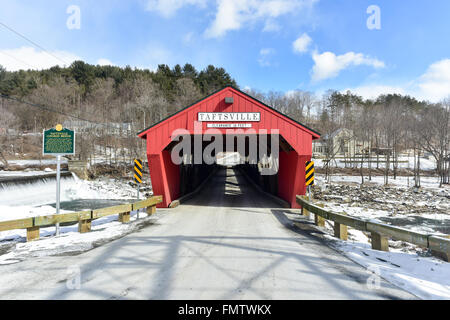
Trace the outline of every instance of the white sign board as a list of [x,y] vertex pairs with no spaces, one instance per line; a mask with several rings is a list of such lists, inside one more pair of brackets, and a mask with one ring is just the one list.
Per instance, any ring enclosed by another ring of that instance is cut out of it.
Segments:
[[250,123],[208,123],[207,126],[207,128],[252,128],[252,124]]
[[261,113],[216,113],[198,112],[198,121],[201,122],[260,122],[261,118]]

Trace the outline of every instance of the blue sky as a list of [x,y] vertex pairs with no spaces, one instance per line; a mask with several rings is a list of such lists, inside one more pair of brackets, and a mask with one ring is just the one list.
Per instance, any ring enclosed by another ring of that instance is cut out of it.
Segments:
[[[311,91],[320,94],[328,89],[343,90],[350,89],[366,97],[373,97],[380,93],[397,92],[436,102],[450,95],[450,0],[414,0],[404,1],[382,0],[141,0],[128,1],[108,0],[48,0],[42,1],[0,0],[0,22],[19,32],[49,51],[49,55],[0,25],[0,63],[10,70],[34,68],[38,69],[79,59],[94,64],[128,65],[153,69],[162,62],[171,66],[188,62],[201,69],[209,64],[224,67],[241,86],[266,91],[272,90],[287,92],[298,89]],[[373,14],[366,11],[371,4],[379,7],[381,28],[369,30],[366,22]],[[80,28],[68,28],[67,21],[75,17],[73,11],[67,12],[72,5],[80,10]]]

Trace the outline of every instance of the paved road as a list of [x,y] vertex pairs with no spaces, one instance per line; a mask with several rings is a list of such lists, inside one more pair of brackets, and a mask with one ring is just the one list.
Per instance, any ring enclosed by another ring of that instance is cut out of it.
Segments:
[[[160,210],[155,224],[150,225],[135,233],[76,256],[34,258],[12,265],[0,266],[0,298],[5,299],[178,299],[370,299],[415,298],[407,293],[382,280],[380,290],[371,290],[365,285],[369,275],[365,270],[325,245],[314,236],[305,231],[295,230],[286,215],[290,210],[277,209],[277,205],[257,193],[242,176],[232,169],[223,169],[207,183],[201,195],[174,209]],[[67,278],[78,266],[81,271],[81,288],[75,290],[67,289]]]

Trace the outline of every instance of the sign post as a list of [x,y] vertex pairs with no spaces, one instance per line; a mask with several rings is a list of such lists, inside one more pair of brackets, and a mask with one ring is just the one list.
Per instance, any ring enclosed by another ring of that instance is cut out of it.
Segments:
[[314,185],[314,161],[306,161],[305,168],[305,183],[308,187],[312,185]]
[[310,202],[311,200],[311,186],[314,185],[314,162],[312,161],[306,161],[305,168],[305,182],[308,189],[309,197]]
[[[71,130],[63,128],[59,123],[54,129],[44,130],[43,135],[43,155],[51,155],[56,156],[57,160],[56,203],[56,214],[60,214],[60,182],[61,160],[61,156],[68,155],[75,155],[75,132]],[[60,231],[59,222],[56,225],[56,235],[59,235]]]
[[[139,200],[139,195],[140,183],[142,183],[142,179],[143,173],[142,175],[143,167],[143,161],[139,159],[134,159],[134,181],[136,182],[137,190],[137,200]],[[137,219],[139,219],[139,212],[140,210],[138,208],[137,215]]]
[[[56,195],[56,214],[60,214],[60,168],[61,156],[59,155],[57,155],[57,176]],[[59,227],[59,221],[56,225],[56,230],[55,234],[58,236],[60,232]]]

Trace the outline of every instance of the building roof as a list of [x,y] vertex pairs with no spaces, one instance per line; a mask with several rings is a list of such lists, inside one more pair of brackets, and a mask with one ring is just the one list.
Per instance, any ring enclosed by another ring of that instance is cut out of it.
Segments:
[[222,88],[208,95],[176,112],[162,120],[137,133],[138,136],[141,136],[141,139],[145,137],[140,135],[143,133],[163,122],[168,120],[174,116],[186,110],[204,100],[210,97],[227,88],[231,88],[248,97],[254,100],[275,112],[284,117],[298,124],[319,136],[320,138],[321,134],[320,133],[295,120],[277,110],[261,101],[246,93],[230,85]]
[[[212,113],[219,113],[223,112],[232,113],[258,113],[261,115],[259,121],[252,122],[251,128],[256,131],[265,129],[267,133],[271,132],[280,134],[298,154],[307,155],[311,153],[311,146],[310,141],[315,140],[320,138],[320,134],[269,106],[245,93],[231,86],[228,86],[202,99],[138,133],[138,136],[150,142],[147,145],[147,153],[153,154],[161,151],[171,143],[173,134],[177,132],[189,132],[190,135],[198,134],[200,129],[202,133],[208,130],[207,122],[196,121],[198,114],[207,112]],[[223,134],[227,134],[229,129],[225,128],[216,128]],[[224,100],[233,96],[233,103],[229,104]]]
[[323,136],[322,135],[322,140],[329,140],[327,139],[336,137],[339,134],[344,131],[352,131],[349,129],[345,128],[341,128],[336,130],[335,131],[328,135],[329,134],[327,134]]

